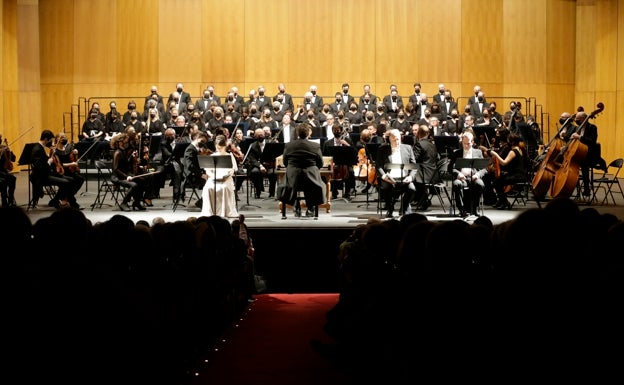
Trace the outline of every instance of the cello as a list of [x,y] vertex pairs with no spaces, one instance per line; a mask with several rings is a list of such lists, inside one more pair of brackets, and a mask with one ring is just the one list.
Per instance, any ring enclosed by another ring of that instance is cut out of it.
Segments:
[[[555,172],[554,179],[551,189],[551,195],[553,198],[560,197],[570,197],[572,194],[577,184],[580,170],[580,164],[586,159],[588,152],[588,146],[581,142],[580,138],[569,139],[567,144],[561,149],[560,156],[563,156],[563,160],[559,169]],[[587,116],[581,124],[580,124],[575,132],[581,134],[585,128],[589,120],[594,118],[604,110],[604,104],[600,101],[597,105],[597,109]]]

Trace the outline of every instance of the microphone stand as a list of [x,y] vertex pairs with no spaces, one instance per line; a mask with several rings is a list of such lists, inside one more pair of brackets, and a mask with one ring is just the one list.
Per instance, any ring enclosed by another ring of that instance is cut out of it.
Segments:
[[[246,204],[241,206],[238,210],[241,210],[249,206],[252,207],[261,208],[260,206],[252,205],[250,205],[249,200],[250,193],[249,174],[247,174],[246,179]],[[251,147],[251,143],[248,147],[242,162],[241,163],[242,167],[247,161],[248,155],[250,151]]]

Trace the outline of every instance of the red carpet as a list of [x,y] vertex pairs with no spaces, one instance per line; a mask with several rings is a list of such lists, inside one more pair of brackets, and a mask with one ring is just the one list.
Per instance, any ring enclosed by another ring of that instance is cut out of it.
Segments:
[[255,296],[257,299],[241,317],[238,323],[228,331],[213,352],[209,354],[193,381],[193,385],[223,384],[284,385],[296,385],[319,384],[330,385],[337,384],[344,385],[350,383],[349,377],[313,350],[310,346],[310,339],[318,339],[324,342],[333,342],[321,329],[325,323],[325,314],[338,301],[338,294],[264,294]]

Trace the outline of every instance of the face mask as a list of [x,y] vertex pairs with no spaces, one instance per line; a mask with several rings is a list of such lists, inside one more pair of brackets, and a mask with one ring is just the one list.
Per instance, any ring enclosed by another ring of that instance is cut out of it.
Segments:
[[565,123],[567,119],[561,118],[560,117],[559,122],[561,125],[565,124]]
[[204,95],[204,99],[205,97],[206,99],[210,97],[210,94],[209,93],[205,93]]
[[263,116],[266,118],[270,118],[271,114],[270,116],[270,113],[267,113]]
[[405,116],[403,115],[398,115],[399,120],[400,119],[404,119]]
[[264,137],[260,137],[256,140],[260,143],[262,143],[263,142],[265,138]]
[[47,142],[45,146],[49,148],[50,147],[52,147],[52,141],[48,141],[50,142]]
[[350,111],[355,111],[358,109],[356,107],[352,107],[351,106]]
[[97,114],[91,114],[91,117],[92,119],[97,118]]
[[481,102],[483,102],[483,97],[478,97],[478,101]]
[[183,90],[183,88],[177,88],[177,92],[181,93]]
[[310,114],[308,115],[308,119],[313,119],[314,117],[314,115]]
[[280,107],[274,107],[274,111],[279,111],[280,109]]
[[340,103],[342,99],[340,98],[336,98],[336,103]]
[[260,96],[264,96],[264,91],[262,91],[260,92],[259,93]]
[[415,88],[415,93],[418,94],[420,93],[420,88]]
[[344,118],[344,115],[340,114],[338,116],[339,120],[340,119]]
[[150,114],[151,119],[152,118],[155,118],[157,116],[154,114]]
[[310,99],[306,98],[306,103],[310,103],[312,101]]
[[249,111],[253,114],[254,114],[258,111],[256,109],[252,109]]
[[427,117],[427,118],[431,116],[431,114],[429,113],[425,113],[425,117]]
[[167,143],[172,143],[174,139],[171,137],[167,137],[166,140]]
[[328,108],[324,108],[323,110],[325,113],[329,112],[329,109]]
[[132,110],[136,109],[136,106],[135,105],[131,105],[128,107],[131,111]]
[[314,95],[316,95],[316,91],[312,91],[310,92]]
[[454,118],[458,118],[458,114],[455,113],[450,115],[452,116],[450,117]]
[[61,139],[60,142],[62,145],[66,145],[68,142],[68,140],[66,139]]
[[370,99],[365,99],[365,103],[370,103]]

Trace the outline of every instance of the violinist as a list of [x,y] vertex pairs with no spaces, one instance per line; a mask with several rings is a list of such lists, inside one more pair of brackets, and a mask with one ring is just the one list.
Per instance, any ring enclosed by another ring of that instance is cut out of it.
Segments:
[[75,187],[75,183],[72,178],[65,176],[61,163],[55,155],[52,149],[49,155],[47,150],[52,148],[55,137],[54,133],[49,130],[45,130],[41,133],[39,142],[33,146],[30,159],[31,163],[31,182],[34,190],[32,202],[33,206],[37,205],[39,199],[44,196],[43,185],[52,185],[58,187],[55,195],[48,205],[58,208],[70,207],[70,202],[75,202],[75,194],[79,191]]
[[17,206],[14,198],[14,194],[16,186],[16,177],[11,172],[13,168],[13,163],[16,159],[16,157],[9,147],[6,138],[3,141],[1,133],[0,136],[0,194],[2,202],[2,207],[6,207]]
[[[128,133],[123,133],[112,138],[110,144],[114,150],[112,166],[112,171],[111,180],[115,183],[128,189],[120,205],[121,211],[130,211],[134,210],[141,211],[147,210],[142,205],[143,197],[145,190],[145,183],[144,178],[137,178],[138,174],[138,146],[136,141],[132,139]],[[133,200],[132,209],[128,206],[131,198]]]
[[358,165],[354,166],[354,173],[358,178],[365,178],[366,180],[365,187],[360,191],[365,194],[366,194],[372,186],[376,186],[377,182],[376,173],[374,165],[374,159],[371,159],[367,145],[371,143],[372,135],[369,128],[365,128],[360,131],[360,139],[356,142],[355,146],[358,153]]
[[521,145],[522,140],[518,135],[511,133],[507,136],[508,147],[509,149],[504,157],[495,151],[491,150],[487,150],[487,154],[500,165],[500,175],[492,182],[497,195],[497,201],[494,205],[495,208],[502,210],[511,208],[511,205],[507,198],[506,187],[527,180],[527,153],[525,147]]
[[[69,143],[66,133],[60,131],[55,138],[55,145],[53,148],[53,156],[57,157],[63,171],[61,175],[72,180],[72,189],[76,192],[80,190],[86,179],[81,175],[78,163],[78,151],[73,144]],[[76,208],[80,208],[79,204],[76,201],[75,195],[71,195],[68,199],[70,206]]]
[[[355,174],[351,164],[339,164],[334,161],[334,174],[332,178],[336,183],[331,184],[332,199],[338,199],[338,186],[343,187],[342,198],[349,200],[351,199],[350,191],[355,190]],[[322,151],[324,156],[333,156],[331,147],[338,147],[349,146],[353,147],[353,143],[350,137],[349,132],[344,126],[337,122],[332,127],[333,138],[324,142]]]
[[[244,137],[242,128],[236,128],[234,131],[232,136],[229,140],[229,150],[234,156],[237,165],[235,173],[236,175],[235,182],[236,194],[240,190],[244,181],[246,177],[246,173],[244,169],[243,161],[245,160],[245,154],[241,147]],[[289,114],[284,116],[290,116]]]
[[180,195],[182,176],[182,171],[181,160],[175,154],[174,150],[177,143],[176,133],[175,129],[170,127],[166,129],[159,146],[159,151],[154,156],[154,161],[159,162],[158,169],[161,172],[155,176],[154,186],[158,189],[164,187],[165,180],[170,179],[170,184],[173,188],[173,200],[176,202]]

